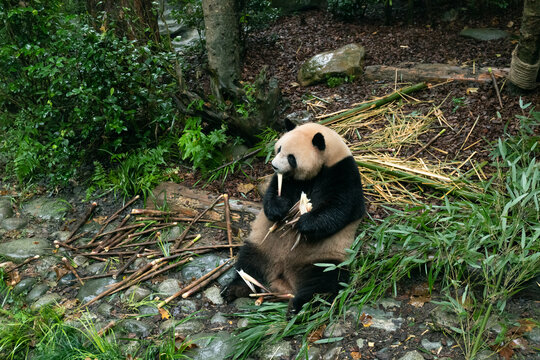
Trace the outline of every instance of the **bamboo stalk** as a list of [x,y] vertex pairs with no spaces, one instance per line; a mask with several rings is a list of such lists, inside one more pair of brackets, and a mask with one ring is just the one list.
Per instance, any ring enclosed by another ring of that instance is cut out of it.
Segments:
[[370,102],[365,103],[357,107],[341,113],[326,119],[319,121],[319,124],[328,124],[336,120],[352,114],[367,110],[372,108],[379,107],[390,102],[401,98],[403,94],[409,94],[427,87],[426,83],[422,82],[405,88],[402,88],[388,95]]
[[442,129],[438,134],[431,139],[422,147],[413,154],[405,159],[405,161],[410,160],[410,159],[415,157],[427,148],[438,138],[446,131],[446,129]]
[[182,298],[185,299],[195,293],[199,291],[204,287],[230,269],[234,266],[233,264],[229,264],[226,266],[220,267],[219,270],[218,270],[206,279],[202,281],[201,281],[182,294]]
[[77,279],[81,285],[84,285],[84,282],[79,275],[75,269],[71,264],[69,260],[65,257],[64,258],[63,256],[62,261],[66,267]]
[[100,337],[116,325],[116,322],[113,320],[112,320],[105,326],[97,332],[97,336]]
[[396,177],[401,181],[419,184],[431,187],[444,193],[448,192],[470,200],[477,201],[483,199],[485,195],[481,193],[475,193],[470,191],[458,189],[454,187],[439,183],[430,179],[415,175],[396,169],[391,169],[362,161],[356,160],[357,165],[372,170]]
[[112,276],[113,279],[117,279],[129,266],[132,263],[137,259],[137,255],[141,253],[143,250],[143,248],[140,248],[137,252],[130,257],[122,266],[122,267],[117,270]]
[[40,258],[40,255],[35,255],[35,256],[25,259],[23,262],[17,265],[9,270],[6,271],[6,273],[8,273],[18,269],[19,268],[31,262],[32,261],[36,260]]
[[230,259],[201,277],[193,281],[185,287],[174,294],[170,296],[158,304],[157,307],[160,308],[169,303],[169,302],[182,295],[183,298],[185,298],[183,295],[196,286],[204,281],[208,279],[217,273],[227,265],[232,259]]
[[177,239],[173,247],[173,248],[177,248],[187,235],[188,232],[195,223],[197,221],[216,205],[223,197],[224,196],[220,195],[214,201],[211,205],[204,210],[191,222],[188,225],[184,230],[180,237]]
[[90,240],[89,244],[92,244],[100,235],[107,226],[107,225],[118,217],[118,215],[130,205],[134,202],[140,198],[140,197],[141,196],[137,195],[129,201],[120,209],[110,216],[105,222],[100,229],[92,239]]
[[152,227],[152,228],[135,233],[129,235],[128,238],[132,238],[148,234],[156,231],[161,230],[168,227],[176,226],[179,224],[176,222],[170,222],[172,223],[168,223],[157,226]]
[[[223,194],[224,201],[225,207],[225,217],[226,221],[227,233],[228,244],[232,245],[232,234],[231,223],[230,214],[229,199],[228,194]],[[231,259],[234,255],[232,246],[231,246],[229,248],[230,252]]]
[[75,226],[65,241],[66,245],[72,242],[72,238],[75,234],[88,220],[97,206],[97,202],[92,202],[90,207],[87,211],[83,217]]
[[[114,236],[111,235],[106,238],[102,240],[93,252],[99,252],[109,244],[112,243],[123,236],[125,234],[127,234],[123,231],[120,231]],[[130,217],[130,213],[126,215],[117,228],[123,228],[125,224],[126,224]],[[129,229],[128,234],[130,230]]]
[[109,241],[107,245],[103,248],[106,252],[110,251],[112,248],[116,248],[118,244],[122,244],[126,243],[130,241],[129,235],[133,234],[136,230],[137,229],[131,229],[124,233],[120,234],[114,238]]
[[498,100],[502,110],[503,107],[503,104],[499,89],[497,83],[496,79],[490,66],[488,69],[488,70],[492,80],[493,85],[495,89]]

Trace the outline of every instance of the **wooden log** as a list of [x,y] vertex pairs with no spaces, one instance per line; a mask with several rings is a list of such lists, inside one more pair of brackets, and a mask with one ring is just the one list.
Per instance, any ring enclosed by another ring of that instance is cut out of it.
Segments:
[[[381,80],[394,81],[397,73],[397,82],[446,81],[451,80],[458,81],[491,82],[492,80],[488,67],[478,68],[473,73],[473,67],[463,67],[446,64],[403,63],[396,66],[376,65],[366,66],[364,70],[364,79],[372,81]],[[505,78],[509,72],[509,68],[491,68],[494,77]]]

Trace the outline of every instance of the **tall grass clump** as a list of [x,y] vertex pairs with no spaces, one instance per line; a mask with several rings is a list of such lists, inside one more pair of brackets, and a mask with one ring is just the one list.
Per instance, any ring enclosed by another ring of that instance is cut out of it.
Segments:
[[[540,121],[540,112],[531,109],[528,115],[517,116],[521,121],[520,133],[500,139],[494,146],[491,179],[479,184],[487,195],[475,201],[445,198],[439,205],[424,205],[401,209],[386,208],[390,215],[380,221],[368,220],[362,225],[363,229],[352,247],[350,259],[338,266],[347,266],[351,271],[351,280],[331,303],[322,303],[317,307],[307,307],[298,315],[287,321],[285,315],[285,306],[278,311],[268,306],[257,311],[242,313],[250,322],[249,327],[237,336],[240,340],[235,358],[244,358],[261,346],[282,337],[303,333],[303,350],[307,345],[307,333],[340,316],[360,315],[361,311],[347,311],[360,308],[365,304],[373,301],[390,291],[397,295],[397,283],[416,269],[424,272],[431,290],[436,287],[442,295],[438,305],[455,315],[459,325],[448,329],[458,341],[466,359],[473,359],[488,341],[487,322],[495,314],[502,315],[509,298],[522,289],[526,282],[540,274],[540,165],[537,160],[540,150],[540,136],[536,135]],[[331,270],[336,266],[320,264]]]

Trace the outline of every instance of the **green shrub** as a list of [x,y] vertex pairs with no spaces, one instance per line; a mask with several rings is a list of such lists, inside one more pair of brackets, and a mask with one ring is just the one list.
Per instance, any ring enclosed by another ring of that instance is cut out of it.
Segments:
[[28,7],[20,7],[17,2],[0,10],[0,19],[6,26],[0,34],[0,130],[7,135],[0,141],[0,150],[6,153],[11,164],[7,170],[15,175],[20,182],[47,180],[50,185],[64,184],[75,175],[78,167],[86,161],[92,161],[109,154],[122,153],[134,147],[144,147],[156,143],[156,136],[169,128],[176,116],[170,94],[176,90],[176,82],[171,74],[171,64],[175,62],[174,54],[158,52],[153,43],[141,44],[115,36],[113,31],[99,32],[86,24],[84,18],[63,13],[62,1],[28,1]]
[[364,9],[366,1],[356,0],[327,0],[328,11],[337,17],[346,20],[353,20],[360,17],[364,15]]

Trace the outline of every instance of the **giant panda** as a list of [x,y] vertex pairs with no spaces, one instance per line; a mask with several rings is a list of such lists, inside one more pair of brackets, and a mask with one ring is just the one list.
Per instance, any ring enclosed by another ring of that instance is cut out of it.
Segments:
[[[366,211],[360,175],[351,152],[341,137],[334,131],[322,125],[310,123],[295,127],[290,121],[287,125],[288,131],[275,143],[275,156],[271,162],[275,172],[263,198],[263,208],[252,224],[251,233],[240,250],[235,269],[242,270],[270,288],[273,292],[294,294],[288,306],[291,312],[297,312],[316,294],[338,294],[340,283],[348,281],[348,272],[343,269],[325,271],[315,263],[339,263],[346,259],[346,249],[352,245],[359,222]],[[274,224],[282,221],[290,209],[299,199],[303,191],[313,206],[311,211],[301,215],[295,226],[295,231],[268,231]],[[247,296],[251,292],[242,279],[238,276],[229,284],[226,295],[229,300]],[[281,196],[278,196],[278,173],[283,175]],[[298,234],[302,235],[298,241]]]

